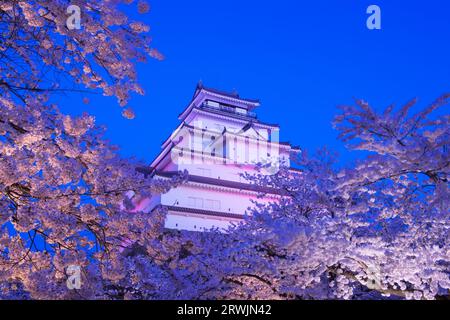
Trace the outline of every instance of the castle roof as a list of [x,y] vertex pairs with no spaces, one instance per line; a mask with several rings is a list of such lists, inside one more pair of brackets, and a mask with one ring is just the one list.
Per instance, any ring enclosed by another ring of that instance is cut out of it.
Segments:
[[199,83],[196,88],[192,99],[188,106],[185,109],[179,116],[179,119],[182,120],[189,114],[192,109],[202,107],[209,101],[213,101],[221,104],[223,109],[233,109],[237,108],[246,110],[247,115],[256,118],[256,116],[251,111],[260,105],[259,100],[243,98],[241,98],[237,92],[227,92],[211,88],[207,88],[201,83]]
[[202,91],[207,93],[211,93],[225,97],[229,97],[228,98],[240,100],[250,105],[254,105],[254,107],[259,106],[261,102],[257,99],[255,99],[241,98],[238,92],[235,89],[233,92],[229,92],[216,89],[215,88],[205,87],[201,81],[197,84],[197,86],[194,93],[193,99],[195,99]]
[[[244,190],[251,191],[259,193],[282,194],[281,190],[269,187],[261,186],[255,184],[239,182],[235,181],[218,179],[214,178],[200,176],[188,174],[188,182],[194,182],[211,185],[236,189],[240,190]],[[179,172],[157,171],[154,175],[162,177],[170,178],[174,176],[179,175]]]

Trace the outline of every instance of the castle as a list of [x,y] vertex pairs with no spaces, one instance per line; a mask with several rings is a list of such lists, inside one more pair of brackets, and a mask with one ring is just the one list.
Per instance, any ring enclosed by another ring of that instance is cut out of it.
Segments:
[[188,181],[164,194],[153,197],[147,205],[150,210],[160,206],[167,208],[168,212],[165,224],[166,228],[196,231],[202,231],[215,227],[225,230],[231,223],[241,221],[250,207],[255,206],[252,201],[265,202],[276,201],[279,197],[273,190],[252,184],[243,177],[242,173],[257,174],[257,164],[266,164],[262,174],[275,174],[280,165],[290,166],[290,154],[300,152],[300,149],[279,141],[279,126],[259,121],[254,111],[260,104],[258,100],[241,98],[237,93],[229,93],[205,87],[199,83],[190,103],[179,116],[180,124],[162,145],[162,150],[150,165],[150,170],[154,178],[167,179],[181,171],[188,170]]

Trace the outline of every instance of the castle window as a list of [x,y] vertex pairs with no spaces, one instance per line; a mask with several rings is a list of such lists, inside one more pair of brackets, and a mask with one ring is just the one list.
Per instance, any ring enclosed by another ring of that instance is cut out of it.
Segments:
[[235,109],[237,113],[241,114],[245,114],[243,115],[247,114],[247,110],[242,108],[237,108]]
[[207,100],[206,103],[206,105],[211,107],[218,108],[220,107],[220,104],[217,102],[209,100]]
[[205,201],[205,207],[206,209],[215,210],[220,210],[221,206],[220,200],[219,202],[218,200],[207,199]]
[[202,198],[194,197],[190,197],[188,198],[189,202],[189,206],[196,208],[203,208],[204,204],[203,200]]

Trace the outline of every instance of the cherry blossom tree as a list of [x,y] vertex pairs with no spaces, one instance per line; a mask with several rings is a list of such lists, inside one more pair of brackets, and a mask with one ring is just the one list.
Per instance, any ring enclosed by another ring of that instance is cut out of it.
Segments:
[[376,278],[372,287],[388,294],[394,294],[416,299],[431,299],[440,295],[449,295],[450,281],[449,277],[450,255],[449,235],[450,230],[449,189],[450,155],[448,148],[450,140],[450,117],[444,108],[448,108],[450,94],[445,94],[423,110],[408,117],[417,100],[412,100],[397,111],[391,105],[381,114],[377,114],[365,101],[357,101],[357,107],[343,107],[343,114],[336,118],[336,125],[344,141],[350,142],[353,149],[370,151],[366,160],[354,169],[345,171],[338,186],[344,193],[344,199],[350,200],[351,205],[346,208],[347,214],[370,215],[371,220],[365,232],[366,236],[371,233],[359,254],[363,259],[354,259],[368,266],[374,265]]
[[[132,159],[122,159],[117,154],[117,149],[102,138],[103,130],[95,126],[93,117],[86,114],[78,119],[61,114],[56,106],[49,103],[49,99],[58,92],[95,92],[99,90],[106,95],[115,95],[121,106],[125,106],[132,92],[144,94],[138,83],[134,66],[135,62],[145,61],[146,57],[161,58],[160,54],[151,47],[146,25],[137,21],[132,21],[120,10],[122,4],[129,5],[134,1],[57,1],[39,0],[33,1],[8,0],[0,2],[0,260],[0,297],[65,299],[70,298],[111,298],[148,297],[164,282],[158,266],[148,254],[145,265],[140,264],[139,248],[143,248],[161,234],[165,213],[161,210],[148,214],[136,209],[136,202],[167,190],[181,181],[183,177],[176,177],[171,181],[154,181],[136,169],[144,165]],[[82,273],[80,290],[69,290],[66,282],[71,266],[79,267]],[[72,29],[67,25],[69,4],[81,9],[81,29]],[[139,13],[146,13],[150,7],[143,1],[138,1],[137,6]],[[127,119],[135,116],[130,108],[122,112]]]
[[[183,173],[170,180],[155,180],[145,174],[137,160],[119,158],[116,148],[103,139],[103,130],[96,126],[94,118],[86,114],[78,118],[61,114],[48,100],[57,92],[100,92],[117,97],[120,106],[126,107],[132,93],[144,94],[136,78],[135,64],[149,57],[162,58],[151,46],[147,26],[128,17],[121,9],[133,0],[53,0],[3,0],[0,6],[0,297],[28,299],[359,299],[391,297],[413,299],[434,299],[449,296],[450,284],[449,144],[450,138],[449,95],[444,95],[422,111],[409,116],[415,105],[415,99],[399,109],[390,106],[380,114],[363,101],[356,101],[356,106],[344,106],[334,125],[351,149],[365,151],[364,158],[351,167],[339,169],[336,155],[325,149],[311,157],[304,152],[296,160],[300,173],[284,168],[274,175],[246,176],[254,183],[270,187],[279,193],[279,201],[264,205],[256,203],[247,219],[224,233],[215,230],[203,233],[167,230],[163,228],[165,213],[163,209],[142,213],[140,204],[156,193],[162,193],[184,181]],[[81,28],[68,28],[68,5],[77,5],[81,10]],[[67,287],[72,266],[80,267],[82,286],[74,291]],[[144,14],[150,7],[143,1],[137,1],[137,10]],[[122,115],[134,118],[133,110],[125,108]]]
[[[104,0],[100,1],[86,0],[5,0],[0,2],[0,95],[8,94],[24,102],[28,94],[53,92],[82,91],[101,91],[104,95],[117,97],[119,104],[123,107],[127,105],[131,93],[144,94],[144,90],[138,85],[134,62],[146,61],[147,57],[162,59],[161,54],[151,46],[151,39],[148,35],[149,27],[141,22],[131,20],[126,13],[122,11],[123,5],[131,6],[134,0]],[[80,11],[80,28],[71,28],[68,24],[71,18],[69,6],[77,6]],[[148,4],[141,0],[137,2],[137,11],[144,15],[149,9]],[[131,119],[134,115],[132,109],[125,109],[122,114]]]
[[[115,153],[115,148],[102,139],[103,131],[95,126],[93,117],[86,115],[78,118],[62,115],[53,105],[48,105],[39,97],[35,100],[27,100],[27,105],[20,105],[0,97],[0,253],[0,286],[4,292],[22,292],[32,298],[102,298],[109,295],[114,286],[129,273],[127,256],[123,252],[129,242],[139,244],[143,238],[147,242],[159,235],[165,218],[163,212],[144,213],[134,210],[130,213],[133,206],[140,198],[163,192],[182,180],[179,176],[170,181],[148,179],[137,169],[141,164],[129,159],[122,159]],[[69,291],[66,285],[67,269],[71,265],[79,266],[83,269],[82,290]]]
[[[4,292],[27,298],[192,299],[379,299],[385,297],[416,299],[448,298],[450,285],[448,166],[449,116],[440,112],[448,103],[448,96],[443,96],[423,111],[408,117],[413,101],[397,111],[390,107],[380,115],[361,100],[354,106],[346,106],[335,122],[341,136],[354,149],[367,151],[367,155],[351,168],[337,169],[337,157],[326,148],[311,158],[304,152],[296,159],[301,172],[283,168],[275,175],[247,176],[254,182],[279,190],[279,201],[264,205],[258,203],[244,223],[233,227],[225,234],[218,231],[200,233],[162,229],[164,212],[143,213],[136,209],[141,200],[148,197],[150,192],[163,192],[181,180],[166,182],[145,178],[135,169],[137,164],[119,159],[104,141],[88,115],[76,120],[62,115],[42,101],[35,101],[41,108],[18,108],[3,98],[2,119],[12,119],[11,112],[25,120],[19,125],[13,121],[2,122],[2,195],[2,226],[7,232],[2,235],[1,285]],[[83,289],[75,291],[66,290],[66,268],[71,265],[83,265]],[[125,193],[133,198],[123,202]]]
[[308,157],[305,153],[297,160],[302,172],[297,174],[285,168],[274,176],[260,175],[248,177],[256,183],[281,190],[280,202],[267,205],[258,205],[246,223],[231,232],[230,236],[234,244],[226,250],[231,262],[220,268],[224,273],[219,283],[227,283],[232,297],[246,298],[349,299],[391,297],[413,299],[432,299],[449,296],[450,282],[450,265],[449,156],[450,118],[443,108],[448,107],[450,95],[445,95],[420,112],[408,117],[408,113],[415,103],[415,99],[396,111],[392,105],[381,114],[377,113],[365,101],[357,101],[355,106],[345,106],[335,122],[341,138],[353,149],[368,151],[367,156],[351,168],[337,170],[335,164],[336,158],[330,151],[322,150],[317,157]]

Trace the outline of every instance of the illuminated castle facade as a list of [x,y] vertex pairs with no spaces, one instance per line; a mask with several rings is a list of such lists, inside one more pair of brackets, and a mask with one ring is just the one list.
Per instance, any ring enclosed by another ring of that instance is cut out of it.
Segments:
[[[278,196],[273,191],[250,184],[241,174],[246,173],[256,173],[256,165],[260,163],[269,164],[263,174],[274,174],[278,169],[280,164],[290,166],[290,154],[301,151],[289,144],[279,142],[279,126],[259,121],[254,111],[260,105],[259,101],[241,98],[237,93],[227,93],[205,87],[199,84],[190,103],[179,116],[180,124],[162,145],[162,151],[151,164],[151,171],[154,178],[166,179],[181,171],[187,170],[189,174],[188,181],[164,194],[154,197],[148,205],[149,211],[162,205],[169,211],[165,223],[167,228],[200,231],[216,227],[220,229],[226,228],[231,223],[241,221],[249,208],[254,205],[252,201],[265,202],[276,201]],[[257,195],[265,194],[262,198]]]

